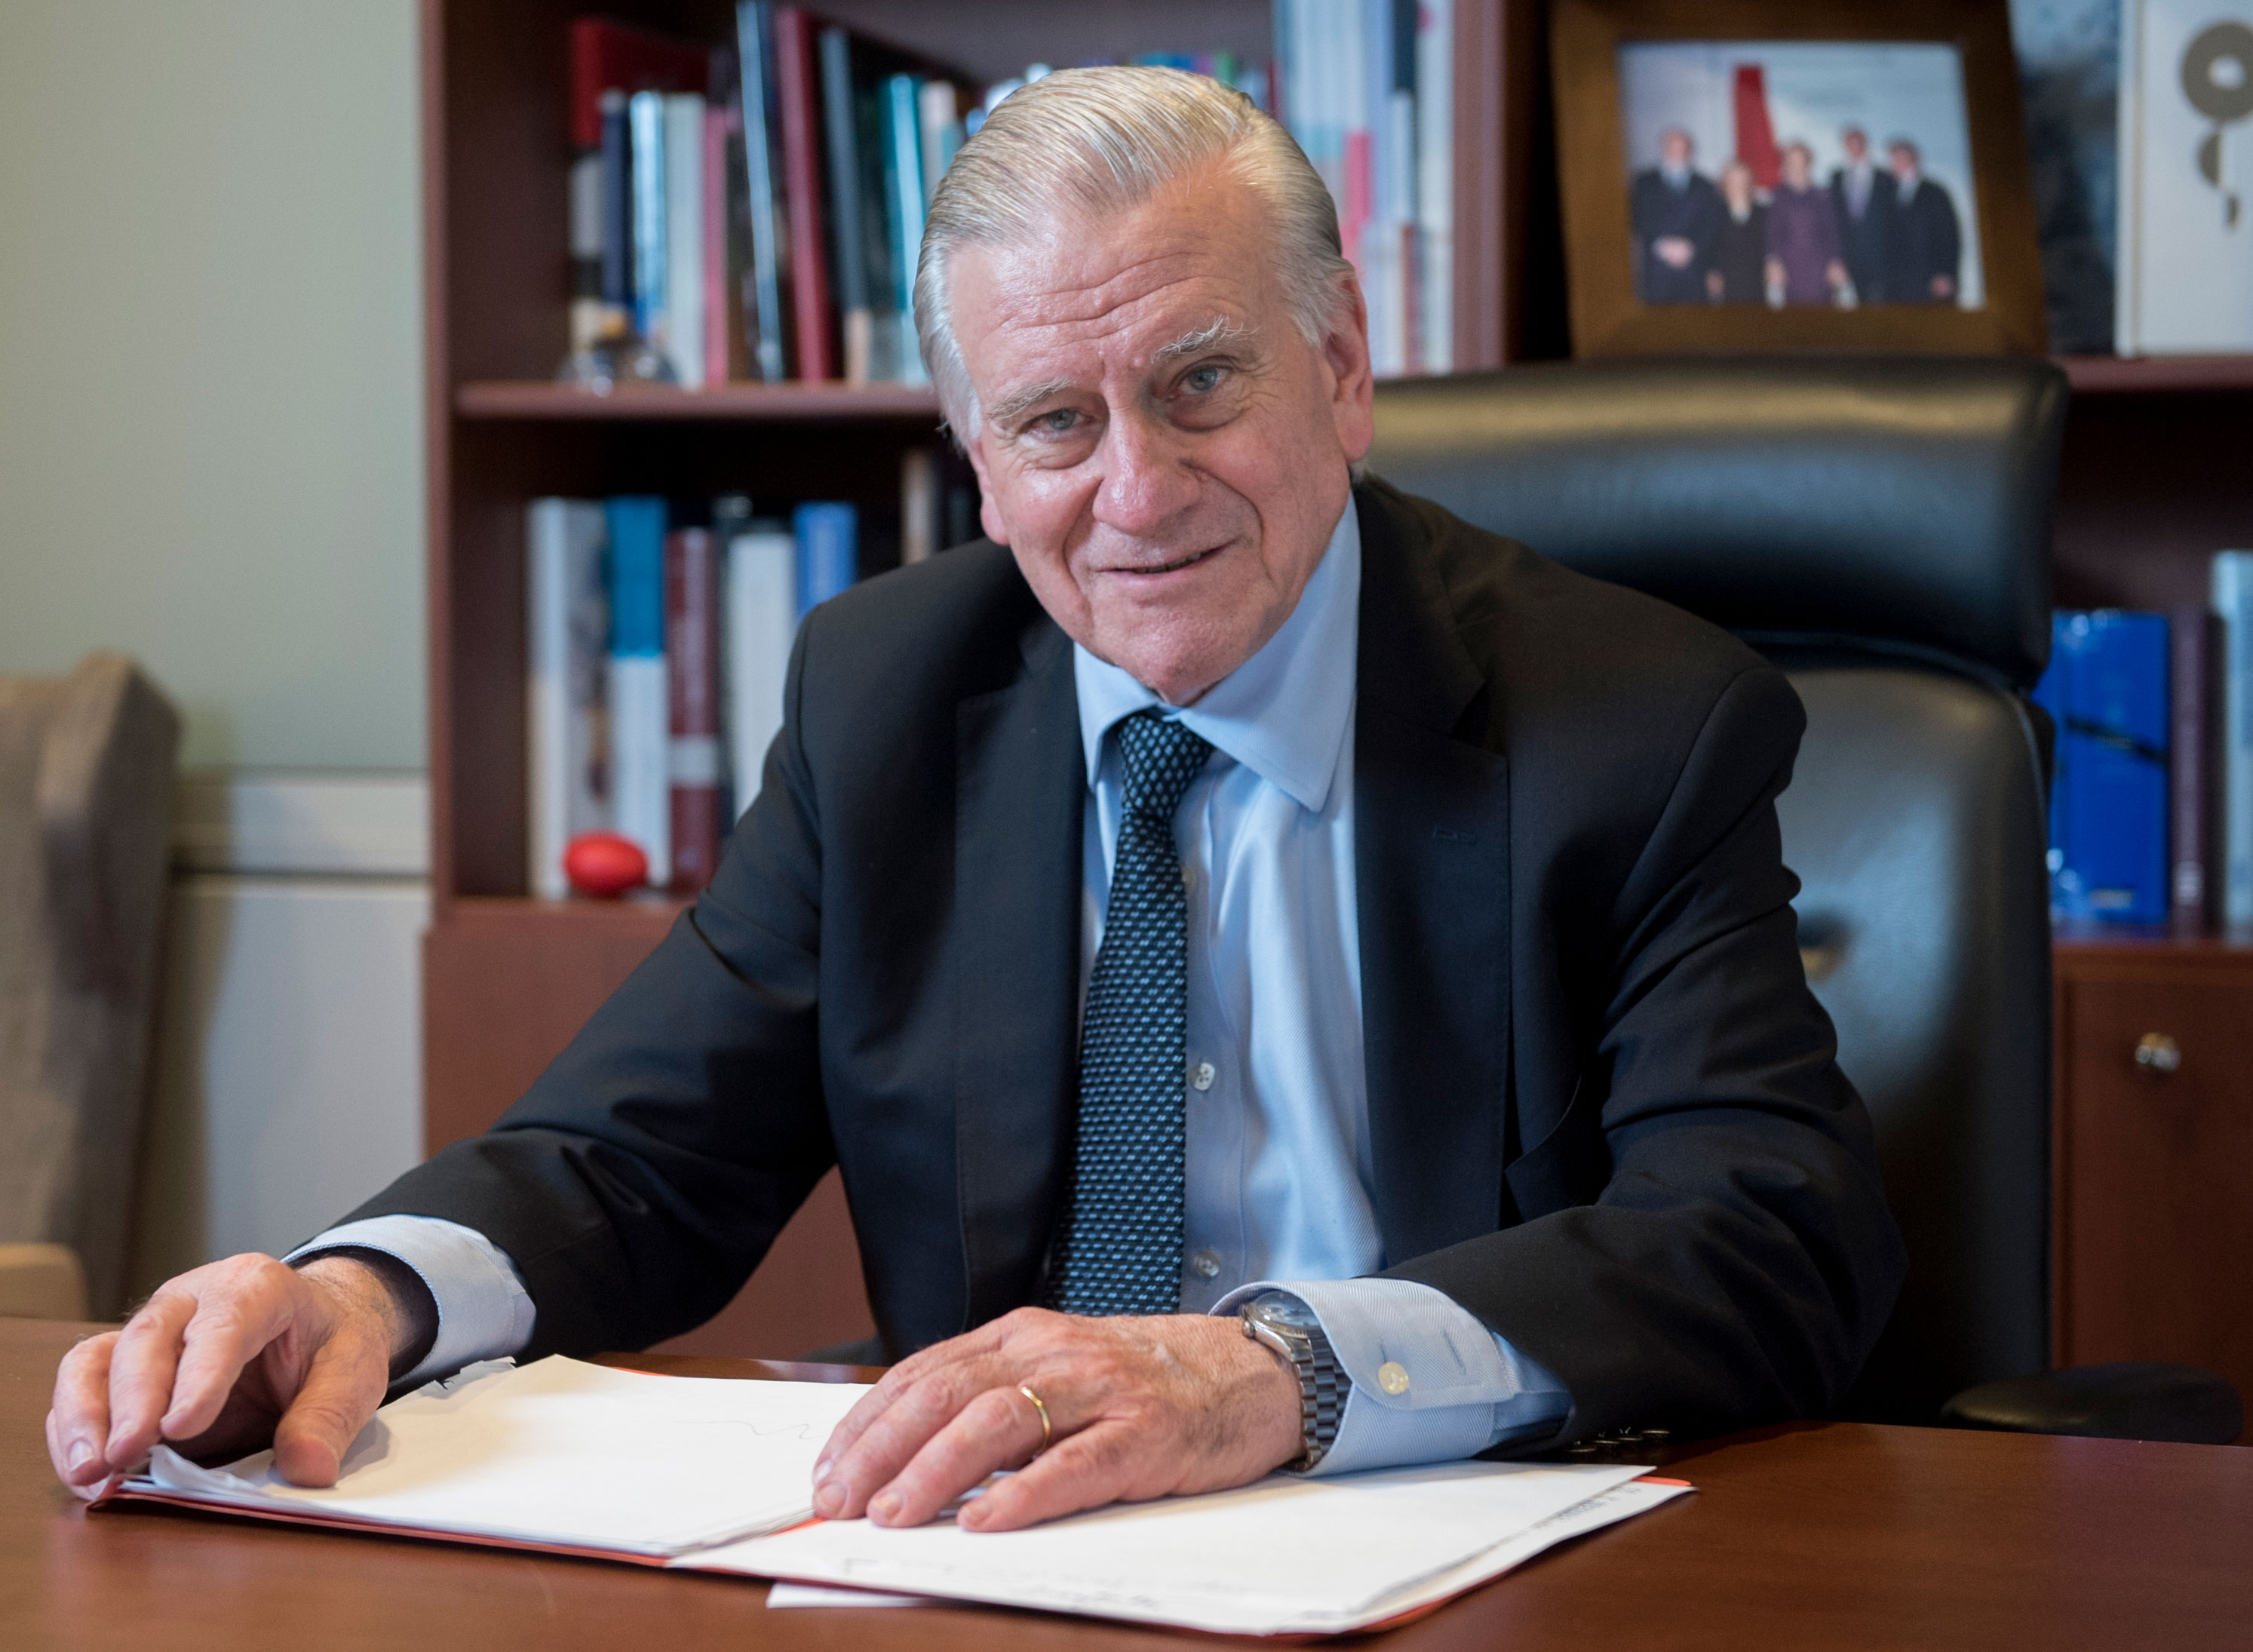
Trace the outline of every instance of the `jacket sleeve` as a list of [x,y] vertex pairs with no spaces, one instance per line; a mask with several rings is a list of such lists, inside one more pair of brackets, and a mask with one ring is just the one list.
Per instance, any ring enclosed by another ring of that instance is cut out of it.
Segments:
[[768,752],[760,796],[736,829],[710,887],[489,1133],[451,1144],[352,1212],[350,1219],[398,1213],[443,1217],[485,1234],[516,1264],[537,1311],[527,1357],[644,1346],[703,1322],[728,1302],[835,1157],[821,1095],[816,1036],[821,853],[815,794],[797,715],[818,616],[804,627],[789,670],[785,728]]
[[1806,986],[1790,902],[1798,883],[1782,864],[1775,798],[1788,783],[1804,714],[1782,675],[1762,665],[1737,676],[1719,696],[1608,914],[1611,975],[1572,1103],[1552,1132],[1509,1168],[1521,1221],[1497,1232],[1409,1260],[1390,1272],[1440,1288],[1560,1378],[1575,1402],[1557,1439],[1634,1425],[1704,1432],[1826,1412],[1851,1383],[1888,1316],[1904,1271],[1903,1248],[1885,1202],[1867,1112],[1838,1065],[1832,1026]]

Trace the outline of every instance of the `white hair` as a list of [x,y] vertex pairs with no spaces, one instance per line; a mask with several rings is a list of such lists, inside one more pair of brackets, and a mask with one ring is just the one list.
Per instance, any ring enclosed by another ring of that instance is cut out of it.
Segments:
[[974,431],[980,410],[948,313],[948,264],[959,247],[1018,244],[1051,228],[1060,214],[1098,220],[1137,206],[1175,180],[1218,164],[1259,195],[1271,216],[1275,267],[1293,322],[1308,344],[1319,347],[1350,294],[1351,267],[1343,255],[1335,204],[1319,176],[1287,130],[1241,94],[1208,77],[1172,69],[1136,66],[1059,70],[1009,94],[961,148],[937,190],[927,217],[914,286],[915,317],[921,352],[947,420],[959,441]]

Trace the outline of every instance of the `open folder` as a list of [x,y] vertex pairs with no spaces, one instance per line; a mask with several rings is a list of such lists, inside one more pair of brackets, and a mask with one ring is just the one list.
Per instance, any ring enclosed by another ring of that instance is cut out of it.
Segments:
[[1110,1508],[1015,1533],[970,1534],[947,1518],[907,1530],[812,1517],[810,1470],[830,1431],[866,1389],[857,1385],[680,1377],[617,1370],[554,1356],[521,1368],[500,1361],[426,1386],[385,1406],[350,1449],[334,1488],[305,1489],[280,1481],[263,1451],[222,1467],[199,1467],[160,1446],[145,1474],[129,1478],[96,1506],[172,1503],[268,1519],[535,1549],[631,1562],[1045,1609],[1231,1633],[1343,1634],[1419,1610],[1488,1579],[1553,1544],[1651,1508],[1688,1488],[1633,1467],[1463,1462],[1314,1480],[1279,1474],[1233,1491]]

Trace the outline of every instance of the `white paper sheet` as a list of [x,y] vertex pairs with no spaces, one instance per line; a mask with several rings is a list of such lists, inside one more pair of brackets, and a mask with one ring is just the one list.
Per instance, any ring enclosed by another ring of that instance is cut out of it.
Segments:
[[946,1521],[906,1530],[879,1529],[864,1521],[821,1523],[695,1553],[673,1565],[1119,1618],[1234,1634],[1336,1633],[1384,1621],[1489,1579],[1552,1544],[1655,1506],[1683,1488],[1630,1481],[1647,1470],[1634,1467],[1467,1462],[1319,1480],[1275,1476],[1237,1491],[1105,1509],[1013,1534],[972,1534]]
[[312,1490],[282,1482],[265,1451],[218,1470],[200,1468],[160,1446],[142,1485],[233,1506],[304,1511],[379,1523],[664,1558],[809,1519],[812,1465],[835,1424],[866,1390],[863,1385],[688,1378],[609,1370],[556,1356],[521,1368],[499,1365],[421,1389],[385,1406],[349,1451],[337,1486]]
[[910,1607],[942,1604],[931,1597],[778,1581],[770,1587],[766,1603],[769,1609],[789,1609],[819,1607],[841,1607],[860,1609]]

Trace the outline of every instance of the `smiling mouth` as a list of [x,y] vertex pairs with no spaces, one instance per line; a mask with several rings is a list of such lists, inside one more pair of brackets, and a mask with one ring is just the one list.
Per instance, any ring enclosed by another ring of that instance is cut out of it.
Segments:
[[1108,572],[1137,576],[1152,576],[1169,574],[1192,567],[1217,554],[1225,547],[1216,547],[1170,562],[1149,566],[1114,568]]

